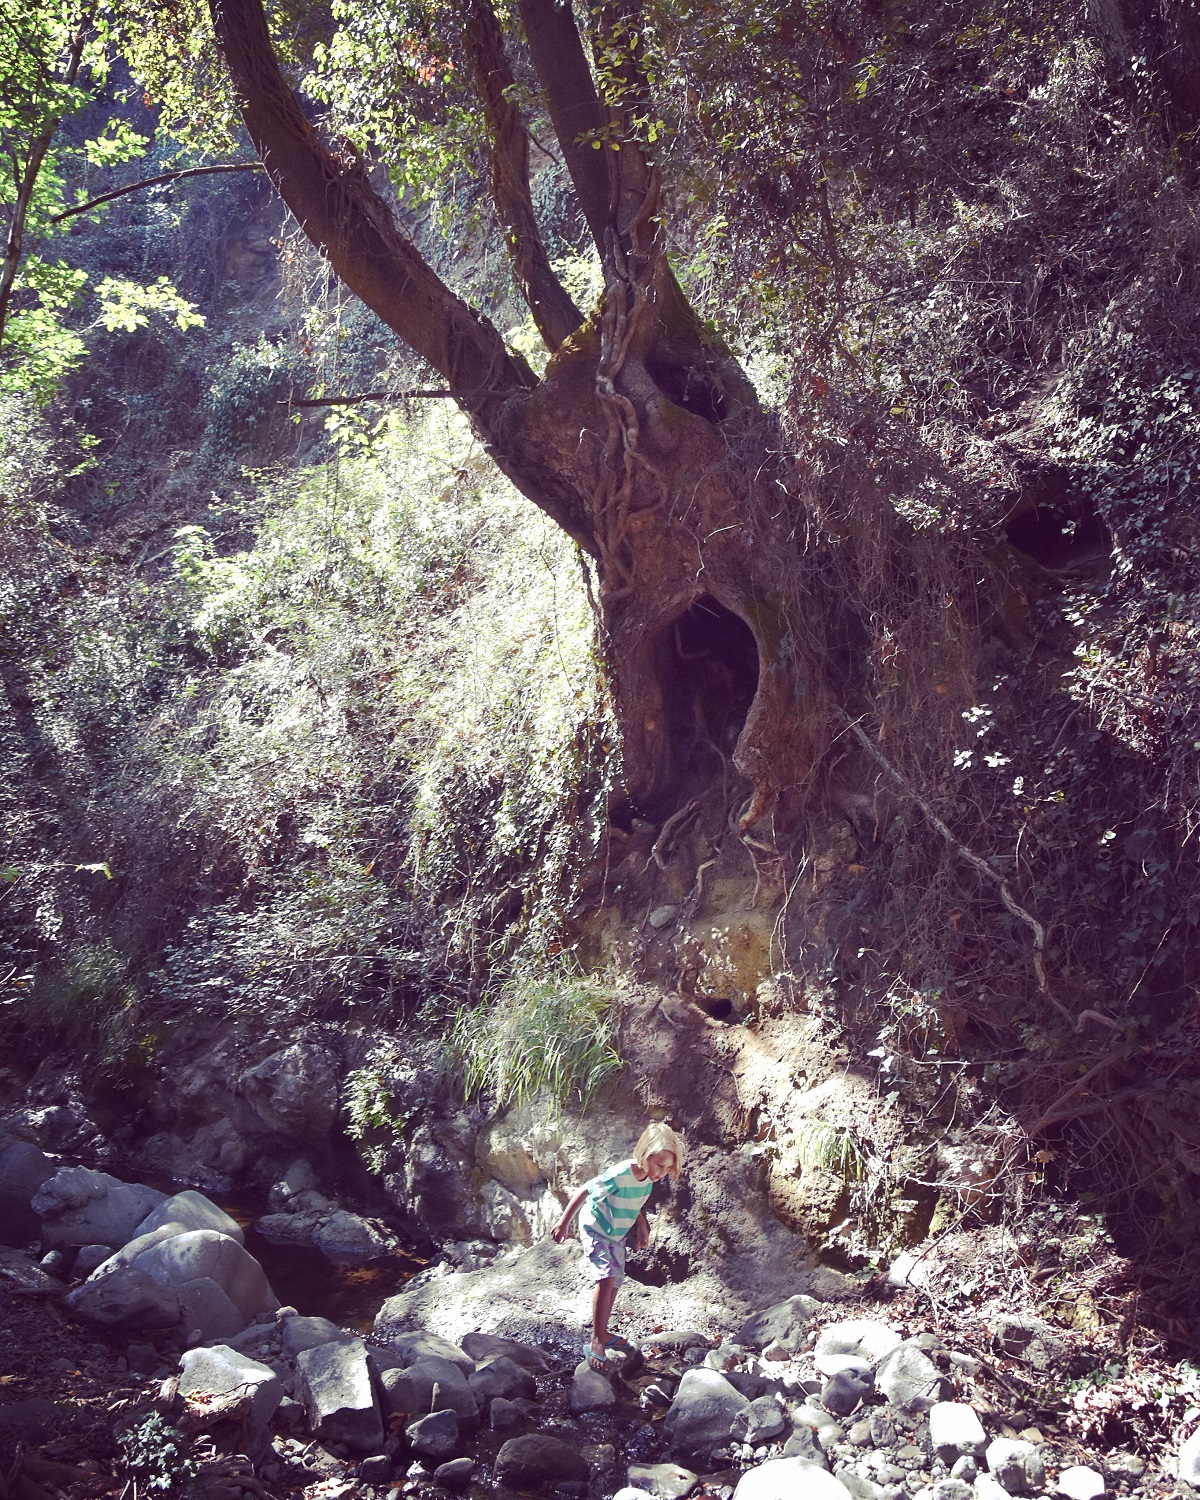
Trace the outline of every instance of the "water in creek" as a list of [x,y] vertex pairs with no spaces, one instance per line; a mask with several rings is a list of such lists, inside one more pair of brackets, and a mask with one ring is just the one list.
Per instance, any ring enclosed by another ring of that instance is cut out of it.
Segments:
[[302,1315],[326,1317],[340,1326],[369,1331],[382,1304],[427,1264],[427,1259],[402,1246],[389,1255],[356,1266],[336,1265],[314,1246],[271,1243],[252,1227],[252,1221],[264,1210],[262,1205],[215,1195],[213,1200],[243,1228],[246,1250],[260,1262],[280,1303],[295,1307]]

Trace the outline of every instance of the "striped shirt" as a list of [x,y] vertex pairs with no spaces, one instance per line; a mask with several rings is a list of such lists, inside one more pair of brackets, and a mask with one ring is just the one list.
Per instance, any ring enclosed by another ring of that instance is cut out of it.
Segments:
[[634,1163],[632,1159],[615,1166],[591,1179],[586,1185],[588,1196],[581,1217],[582,1223],[606,1239],[617,1241],[623,1239],[634,1224],[638,1214],[652,1191],[653,1184],[649,1177],[639,1182],[633,1173]]

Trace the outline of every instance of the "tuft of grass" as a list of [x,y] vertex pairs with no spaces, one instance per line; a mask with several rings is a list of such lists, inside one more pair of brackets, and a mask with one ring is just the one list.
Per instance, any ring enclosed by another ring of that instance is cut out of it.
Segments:
[[794,1134],[801,1167],[830,1173],[848,1184],[861,1184],[867,1175],[866,1159],[851,1130],[814,1119],[808,1119],[800,1122]]
[[617,1075],[623,1065],[618,1048],[618,1022],[612,989],[589,977],[563,975],[546,978],[515,980],[504,986],[494,1004],[459,1010],[449,1044],[468,1097],[485,1091],[493,1093],[499,1106],[523,1103],[544,1092],[559,1109],[576,1103],[584,1111],[597,1092]]

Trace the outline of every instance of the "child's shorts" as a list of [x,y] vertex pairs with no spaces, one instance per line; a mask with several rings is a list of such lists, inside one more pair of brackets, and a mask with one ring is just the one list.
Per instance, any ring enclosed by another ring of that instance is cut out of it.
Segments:
[[586,1270],[590,1280],[597,1283],[610,1278],[619,1287],[625,1278],[626,1244],[624,1240],[613,1241],[602,1236],[595,1230],[580,1222],[579,1231],[585,1259]]

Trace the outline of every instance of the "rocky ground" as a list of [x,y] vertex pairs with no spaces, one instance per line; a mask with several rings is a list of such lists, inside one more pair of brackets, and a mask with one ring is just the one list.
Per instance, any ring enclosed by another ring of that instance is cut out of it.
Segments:
[[[802,1291],[736,1326],[718,1300],[693,1328],[647,1323],[653,1309],[703,1311],[685,1287],[638,1289],[625,1306],[625,1327],[641,1344],[645,1365],[598,1376],[579,1363],[574,1331],[562,1321],[525,1340],[461,1330],[448,1315],[458,1289],[466,1318],[479,1310],[499,1271],[429,1274],[385,1306],[367,1340],[289,1307],[259,1314],[243,1333],[187,1350],[166,1333],[97,1332],[69,1319],[58,1287],[13,1252],[0,1273],[2,1493],[37,1500],[59,1493],[77,1500],[198,1488],[215,1500],[240,1494],[319,1497],[529,1492],[605,1498],[618,1492],[747,1500],[1003,1500],[1005,1496],[1154,1497],[1188,1493],[1200,1470],[1188,1433],[1200,1415],[1200,1381],[1139,1326],[1083,1332],[999,1310],[1004,1299],[947,1310],[924,1288],[827,1275],[818,1298]],[[415,1326],[432,1286],[439,1290],[437,1326]],[[367,1372],[356,1395],[345,1362]],[[492,1322],[515,1315],[500,1301]],[[1010,1249],[995,1230],[992,1251]],[[902,1263],[893,1280],[914,1274]]]

